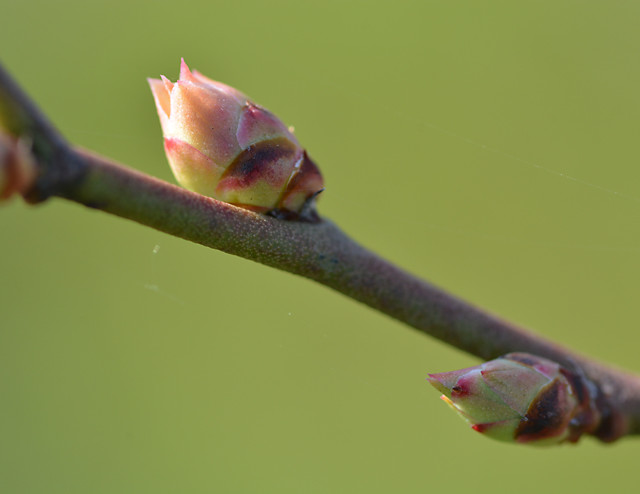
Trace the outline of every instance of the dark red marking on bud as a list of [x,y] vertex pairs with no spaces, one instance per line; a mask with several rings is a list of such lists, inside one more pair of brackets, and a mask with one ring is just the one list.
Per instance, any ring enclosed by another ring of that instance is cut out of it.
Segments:
[[451,388],[451,397],[454,398],[460,398],[468,396],[472,394],[468,385],[464,385],[466,384],[464,383],[461,384],[463,385],[457,384]]
[[474,424],[470,427],[474,430],[480,433],[484,433],[487,430],[491,428],[492,424]]
[[549,438],[562,434],[572,417],[567,417],[565,408],[566,396],[563,388],[564,384],[558,381],[554,381],[539,393],[537,398],[531,404],[524,418],[520,423],[514,435],[517,441],[525,442]]
[[587,405],[589,400],[589,394],[587,389],[582,378],[570,371],[564,368],[560,368],[560,372],[567,380],[570,386],[572,391],[576,396],[577,400],[581,406]]
[[221,188],[227,188],[231,186],[247,187],[260,180],[265,180],[270,183],[277,184],[279,175],[274,175],[274,170],[281,171],[281,168],[274,166],[277,161],[285,159],[291,160],[293,166],[296,150],[296,146],[289,140],[285,138],[277,138],[254,144],[239,154],[224,172],[220,179]]
[[472,395],[476,392],[475,376],[471,374],[466,374],[459,377],[454,385],[451,389],[451,398],[460,398]]
[[601,423],[601,418],[600,408],[596,404],[596,398],[591,395],[595,392],[595,388],[587,386],[583,377],[561,367],[560,371],[566,379],[578,402],[577,411],[570,423],[570,434],[567,441],[576,442],[583,433],[592,433]]
[[291,178],[288,184],[287,188],[282,197],[286,197],[291,192],[301,188],[305,190],[309,188],[304,186],[308,183],[312,183],[315,181],[321,186],[314,193],[313,195],[317,195],[322,189],[322,176],[316,164],[310,159],[304,150],[302,161],[298,169]]

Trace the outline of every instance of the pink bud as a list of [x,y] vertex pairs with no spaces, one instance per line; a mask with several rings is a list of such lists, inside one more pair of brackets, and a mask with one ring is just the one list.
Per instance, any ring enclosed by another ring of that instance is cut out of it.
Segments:
[[480,365],[461,370],[429,375],[428,381],[442,393],[442,398],[468,422],[473,429],[495,439],[524,443],[547,444],[565,441],[576,442],[584,432],[592,432],[598,425],[600,416],[596,409],[594,391],[586,379],[563,368],[558,364],[543,358],[523,353],[512,353]]
[[174,83],[165,78],[148,80],[156,103],[164,136],[166,152],[174,174],[181,185],[195,192],[259,212],[278,212],[285,216],[294,216],[298,213],[307,214],[312,211],[313,200],[323,188],[323,180],[317,167],[309,158],[292,133],[277,117],[251,101],[241,92],[224,84],[212,80],[195,71],[191,72],[183,59],[178,82]]
[[24,194],[32,186],[37,174],[35,161],[26,143],[23,139],[17,139],[0,131],[0,202],[10,198],[15,194]]

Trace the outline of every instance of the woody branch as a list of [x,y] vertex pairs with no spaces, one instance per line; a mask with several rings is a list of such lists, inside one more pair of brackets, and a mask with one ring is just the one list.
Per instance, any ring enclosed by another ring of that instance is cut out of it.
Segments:
[[253,212],[188,191],[113,162],[107,158],[70,146],[0,65],[0,123],[11,135],[29,138],[38,176],[23,193],[26,200],[34,203],[58,197],[128,219],[178,237],[314,280],[407,324],[413,328],[485,360],[489,360],[510,352],[526,352],[550,359],[587,376],[598,388],[603,398],[605,421],[595,434],[599,439],[609,442],[627,435],[640,434],[640,377],[605,365],[571,351],[484,311],[400,269],[356,243],[329,220],[322,218],[315,223],[282,220]]

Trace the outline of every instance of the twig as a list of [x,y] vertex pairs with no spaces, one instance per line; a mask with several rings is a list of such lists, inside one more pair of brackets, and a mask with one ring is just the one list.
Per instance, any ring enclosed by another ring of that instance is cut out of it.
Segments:
[[570,351],[483,311],[398,268],[355,243],[336,226],[325,218],[316,224],[280,220],[255,213],[199,195],[114,163],[104,157],[69,147],[0,65],[0,115],[13,133],[29,135],[35,141],[34,152],[40,166],[40,174],[35,186],[27,195],[33,203],[57,196],[117,215],[181,238],[315,280],[438,339],[486,360],[511,352],[527,352],[554,360],[565,366],[582,372],[600,389],[604,419],[595,436],[604,441],[612,441],[625,435],[640,434],[640,377],[608,367]]

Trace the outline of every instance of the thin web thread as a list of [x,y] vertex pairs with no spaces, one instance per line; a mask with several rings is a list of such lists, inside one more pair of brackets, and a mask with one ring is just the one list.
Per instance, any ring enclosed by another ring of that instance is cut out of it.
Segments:
[[[495,147],[480,143],[470,138],[463,136],[441,126],[424,120],[421,115],[420,119],[414,118],[409,114],[409,117],[415,125],[426,127],[487,152],[501,156],[526,166],[543,171],[553,176],[576,183],[589,188],[624,199],[640,203],[640,198],[589,182],[576,177],[544,166],[532,161],[524,159],[518,156],[501,150]],[[323,80],[322,83],[333,88],[336,92],[340,92],[347,95],[351,98],[356,98],[369,105],[375,104],[376,107],[384,109],[386,113],[394,115],[397,118],[407,119],[407,115],[399,112],[394,108],[379,101],[374,101],[358,92],[350,91],[343,86],[327,80]]]

